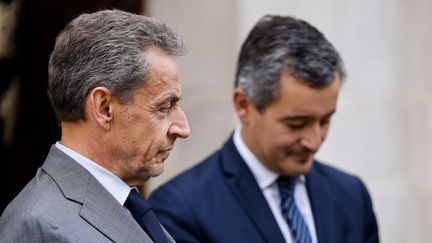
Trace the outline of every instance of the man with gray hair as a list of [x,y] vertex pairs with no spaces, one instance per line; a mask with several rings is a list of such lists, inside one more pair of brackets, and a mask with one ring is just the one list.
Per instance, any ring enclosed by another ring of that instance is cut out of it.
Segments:
[[178,103],[181,97],[179,70],[175,57],[183,53],[183,44],[175,32],[155,19],[116,10],[106,10],[90,14],[83,14],[69,23],[57,38],[49,64],[49,84],[48,93],[61,128],[61,140],[51,147],[45,162],[35,176],[5,210],[0,219],[0,242],[174,242],[171,237],[160,224],[149,204],[137,191],[148,179],[162,173],[164,164],[177,137],[186,138],[189,134],[189,126],[185,115]]
[[162,223],[177,242],[208,242],[233,243],[237,242],[340,243],[375,243],[379,241],[377,225],[370,198],[365,186],[358,178],[317,161],[313,158],[327,135],[332,116],[335,112],[340,86],[344,76],[343,63],[337,51],[317,29],[304,21],[289,17],[265,16],[253,28],[242,47],[239,58],[233,96],[234,107],[241,124],[221,149],[196,166],[175,178],[156,190],[149,199]]

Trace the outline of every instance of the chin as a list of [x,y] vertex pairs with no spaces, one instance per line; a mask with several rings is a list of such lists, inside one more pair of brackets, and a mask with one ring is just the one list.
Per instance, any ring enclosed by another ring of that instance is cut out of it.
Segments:
[[309,159],[311,160],[303,161],[299,161],[297,160],[288,162],[287,165],[287,166],[281,168],[281,174],[288,176],[295,177],[296,177],[307,174],[310,170],[312,166],[313,162],[313,159]]
[[161,163],[154,164],[156,165],[151,169],[150,176],[152,177],[156,177],[162,174],[164,169],[164,164],[163,162]]
[[302,174],[307,174],[310,170],[312,166],[313,162],[313,159],[311,159],[309,160],[302,165],[300,169],[302,172]]

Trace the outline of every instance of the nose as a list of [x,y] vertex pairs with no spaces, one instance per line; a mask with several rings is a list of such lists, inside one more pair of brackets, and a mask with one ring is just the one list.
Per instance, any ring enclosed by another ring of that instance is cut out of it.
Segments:
[[168,136],[173,137],[187,138],[190,134],[190,130],[186,115],[185,114],[181,109],[179,109],[170,127],[168,132]]
[[323,140],[324,140],[325,132],[324,130],[319,123],[313,124],[307,129],[305,129],[304,133],[301,139],[301,144],[305,147],[311,151],[316,152],[319,148]]

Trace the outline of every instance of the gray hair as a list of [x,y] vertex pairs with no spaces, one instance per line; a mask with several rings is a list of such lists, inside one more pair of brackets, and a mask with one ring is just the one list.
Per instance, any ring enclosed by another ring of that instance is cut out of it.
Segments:
[[244,91],[254,104],[258,111],[262,111],[271,103],[279,97],[280,91],[280,76],[285,72],[289,74],[313,88],[319,89],[328,85],[334,81],[337,73],[342,80],[345,76],[345,72],[343,66],[343,61],[336,50],[321,32],[306,22],[292,17],[272,16],[267,15],[260,20],[251,31],[243,45],[239,57],[236,76],[235,87],[239,87]]
[[83,14],[71,21],[59,35],[56,39],[56,43],[49,62],[49,77],[48,94],[52,105],[59,121],[77,121],[86,119],[84,109],[85,100],[90,91],[96,87],[101,86],[108,88],[121,102],[127,103],[133,100],[134,91],[146,81],[149,71],[149,65],[145,53],[147,48],[156,47],[171,55],[181,55],[185,52],[183,42],[173,30],[164,24],[153,18],[129,13],[117,10],[105,10],[89,14]]

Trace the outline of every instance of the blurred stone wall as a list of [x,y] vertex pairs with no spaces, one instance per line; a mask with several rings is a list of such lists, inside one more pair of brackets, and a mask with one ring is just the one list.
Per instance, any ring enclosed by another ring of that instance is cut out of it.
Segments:
[[180,59],[183,83],[183,106],[189,119],[192,132],[190,137],[183,141],[178,141],[176,147],[166,165],[164,176],[151,180],[150,191],[161,183],[194,164],[219,147],[229,135],[236,123],[231,97],[236,61],[240,45],[256,21],[264,14],[292,15],[306,20],[322,31],[340,52],[345,61],[348,77],[342,88],[337,111],[328,137],[317,156],[321,160],[361,177],[366,183],[371,193],[379,222],[382,242],[401,243],[411,242],[426,243],[432,239],[432,163],[432,83],[428,71],[432,70],[432,14],[432,0],[365,0],[361,1],[349,0],[270,0],[202,1],[186,0],[182,1],[153,0],[147,1],[148,13],[175,27],[184,38],[189,48],[189,54]]

